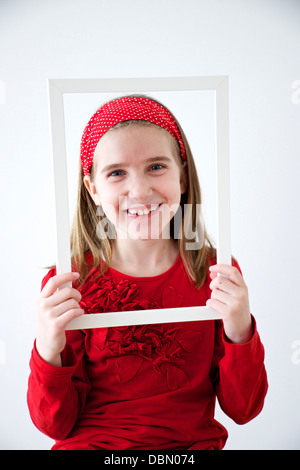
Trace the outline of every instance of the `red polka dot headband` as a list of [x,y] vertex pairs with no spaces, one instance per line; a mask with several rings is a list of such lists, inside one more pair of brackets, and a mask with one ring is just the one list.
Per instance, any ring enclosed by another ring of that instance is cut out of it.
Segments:
[[162,105],[150,99],[141,97],[128,96],[116,99],[109,102],[102,106],[91,118],[84,131],[81,142],[81,151],[80,153],[83,171],[84,175],[90,175],[90,170],[92,166],[94,153],[97,145],[102,136],[112,127],[118,123],[129,120],[143,120],[156,124],[165,129],[178,141],[180,148],[181,156],[182,160],[186,160],[186,154],[184,144],[178,127],[171,113]]

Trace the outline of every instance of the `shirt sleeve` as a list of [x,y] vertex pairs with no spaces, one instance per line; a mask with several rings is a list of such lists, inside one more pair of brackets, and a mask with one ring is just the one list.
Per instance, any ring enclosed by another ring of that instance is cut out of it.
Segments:
[[[36,427],[42,432],[48,436],[57,440],[64,439],[71,431],[78,417],[85,405],[86,397],[90,390],[91,385],[85,369],[84,356],[84,342],[85,336],[82,331],[66,331],[67,343],[65,348],[61,355],[62,361],[62,367],[56,367],[46,362],[39,356],[35,343],[31,353],[30,366],[30,373],[28,382],[27,401],[31,418]],[[50,277],[54,274],[54,270],[51,270],[42,282],[42,288]]]
[[[268,387],[267,376],[264,364],[264,348],[259,336],[255,319],[252,314],[252,321],[253,333],[250,341],[243,344],[234,344],[228,341],[225,334],[222,321],[216,321],[215,349],[211,375],[219,403],[223,411],[238,424],[245,424],[257,416],[263,408],[264,401]],[[237,261],[234,258],[231,263],[242,273],[241,269]]]
[[263,406],[268,387],[267,378],[264,362],[264,349],[257,331],[256,322],[252,315],[253,329],[253,336],[249,342],[244,344],[233,344],[227,341],[225,336],[222,322],[216,322],[216,341],[214,358],[212,372],[212,378],[219,403],[223,411],[238,424],[245,424],[257,416],[260,412]]

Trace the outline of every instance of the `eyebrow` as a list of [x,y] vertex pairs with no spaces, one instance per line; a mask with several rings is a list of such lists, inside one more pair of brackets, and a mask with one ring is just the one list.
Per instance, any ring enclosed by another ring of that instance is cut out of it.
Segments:
[[[131,166],[123,163],[116,163],[105,166],[101,171],[101,173],[112,170],[112,169],[121,168],[125,168],[129,166]],[[141,163],[149,163],[157,161],[163,162],[169,162],[173,161],[168,157],[164,156],[158,156],[156,157],[152,157],[145,160]]]

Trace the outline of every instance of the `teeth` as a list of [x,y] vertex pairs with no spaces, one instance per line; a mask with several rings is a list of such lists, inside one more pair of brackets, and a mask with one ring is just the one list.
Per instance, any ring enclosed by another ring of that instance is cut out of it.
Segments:
[[141,209],[137,210],[133,209],[128,209],[128,213],[130,213],[132,215],[147,215],[151,212],[155,210],[159,207],[159,204],[157,204],[150,209],[146,209],[142,210]]

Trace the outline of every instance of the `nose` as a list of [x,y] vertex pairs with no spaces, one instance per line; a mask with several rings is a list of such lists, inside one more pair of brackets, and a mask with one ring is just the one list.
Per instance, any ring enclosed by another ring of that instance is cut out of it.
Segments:
[[149,181],[147,177],[144,177],[140,175],[133,175],[128,182],[128,198],[132,201],[140,203],[147,203],[149,199],[152,194],[152,188]]

